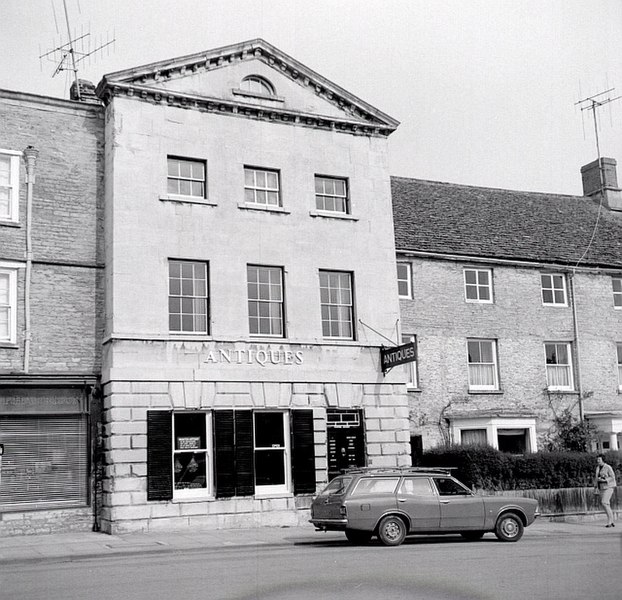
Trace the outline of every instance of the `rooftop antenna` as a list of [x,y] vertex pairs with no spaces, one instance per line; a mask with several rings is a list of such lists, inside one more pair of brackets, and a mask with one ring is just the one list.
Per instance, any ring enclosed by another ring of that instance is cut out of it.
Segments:
[[601,156],[600,152],[598,116],[597,109],[622,98],[622,95],[615,97],[609,96],[603,99],[599,97],[615,92],[615,88],[610,88],[604,91],[582,99],[576,102],[574,106],[580,106],[581,111],[591,110],[594,123],[596,147],[599,166],[601,189],[604,187],[604,183],[602,173]]
[[[81,95],[78,74],[78,64],[87,58],[92,56],[106,48],[110,48],[115,42],[114,38],[103,43],[91,50],[90,47],[90,33],[84,33],[78,36],[72,36],[66,0],[62,0],[68,41],[60,44],[47,52],[40,54],[39,59],[47,58],[57,64],[52,77],[56,76],[62,71],[72,71],[75,83],[75,93],[77,101],[81,101]],[[54,12],[55,23],[56,21],[56,13],[54,7],[54,0],[52,0],[52,8]],[[56,22],[57,28],[58,33],[58,25]],[[79,50],[77,45],[79,42]]]

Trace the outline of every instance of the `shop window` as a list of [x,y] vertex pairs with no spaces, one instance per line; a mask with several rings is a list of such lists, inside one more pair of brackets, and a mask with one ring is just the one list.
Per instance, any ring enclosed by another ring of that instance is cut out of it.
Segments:
[[209,451],[211,447],[209,420],[207,413],[186,411],[173,413],[173,457],[174,491],[175,497],[181,497],[211,493],[211,472]]
[[86,416],[82,415],[42,416],[0,416],[0,444],[4,445],[0,486],[0,507],[23,506],[42,508],[51,505],[79,505],[87,503],[88,457]]
[[148,500],[168,500],[196,494],[212,494],[219,498],[291,492],[298,494],[310,494],[316,492],[315,455],[313,414],[311,410],[280,411],[218,410],[209,414],[191,411],[147,411],[147,478]]
[[289,446],[288,423],[285,412],[255,412],[254,417],[254,449],[255,471],[255,494],[270,494],[288,491],[289,455]]

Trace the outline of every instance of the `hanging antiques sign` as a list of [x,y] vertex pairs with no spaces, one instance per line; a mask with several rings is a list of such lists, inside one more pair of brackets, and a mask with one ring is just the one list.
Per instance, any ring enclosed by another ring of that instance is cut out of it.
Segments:
[[407,363],[414,362],[416,358],[415,342],[410,342],[399,346],[389,348],[381,347],[381,362],[382,372],[385,373],[393,367]]

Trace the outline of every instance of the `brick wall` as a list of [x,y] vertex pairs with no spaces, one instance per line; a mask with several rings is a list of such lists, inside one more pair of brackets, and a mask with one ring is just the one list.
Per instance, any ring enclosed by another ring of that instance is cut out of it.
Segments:
[[[30,144],[39,151],[36,163],[32,207],[32,252],[33,266],[31,290],[31,373],[98,373],[101,368],[101,336],[103,321],[102,269],[103,265],[103,115],[102,107],[11,92],[0,91],[0,148],[22,152]],[[27,194],[25,161],[21,160],[20,172],[19,223],[15,226],[0,225],[0,260],[26,262],[26,200]],[[24,298],[25,268],[20,268],[18,274],[17,348],[0,348],[0,372],[19,373],[23,368],[23,335],[25,323]]]

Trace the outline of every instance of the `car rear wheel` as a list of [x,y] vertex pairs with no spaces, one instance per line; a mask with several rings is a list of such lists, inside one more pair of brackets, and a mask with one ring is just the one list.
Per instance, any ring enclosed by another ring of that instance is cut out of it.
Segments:
[[348,541],[354,544],[362,545],[367,544],[371,540],[372,534],[371,532],[350,529],[346,529],[345,534]]
[[499,540],[507,542],[516,542],[521,539],[524,531],[524,526],[520,517],[514,513],[505,513],[498,518],[495,530],[495,534]]
[[462,533],[461,531],[461,536],[468,541],[475,541],[480,540],[483,536],[485,532],[483,531],[463,531]]
[[378,529],[378,537],[383,544],[389,546],[399,546],[404,540],[407,533],[406,524],[400,517],[394,516],[385,516],[380,522]]

